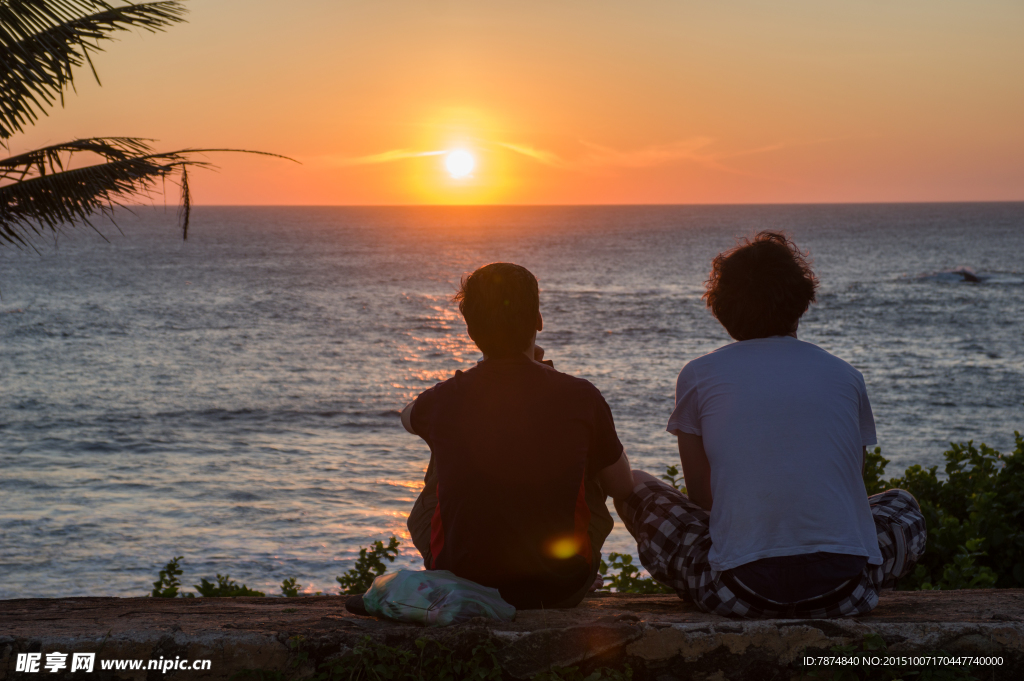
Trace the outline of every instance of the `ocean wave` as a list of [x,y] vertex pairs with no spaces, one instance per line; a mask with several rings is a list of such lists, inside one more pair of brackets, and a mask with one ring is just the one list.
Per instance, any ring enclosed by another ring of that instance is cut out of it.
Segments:
[[[172,421],[212,421],[217,422],[232,421],[268,423],[294,423],[309,419],[317,421],[347,419],[347,422],[337,425],[356,426],[378,424],[382,418],[391,418],[401,412],[396,409],[375,410],[357,409],[285,409],[244,407],[235,409],[215,408],[192,410],[159,412],[142,418]],[[122,415],[116,414],[108,414],[101,417],[105,422],[134,421],[139,419],[139,415],[135,414]]]

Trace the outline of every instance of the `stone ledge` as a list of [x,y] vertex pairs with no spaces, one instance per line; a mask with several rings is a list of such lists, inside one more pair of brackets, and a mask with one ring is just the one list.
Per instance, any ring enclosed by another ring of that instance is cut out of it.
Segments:
[[366,636],[391,646],[412,647],[416,638],[434,638],[457,650],[488,635],[498,643],[501,663],[509,678],[526,679],[554,667],[577,666],[582,670],[630,663],[636,680],[789,678],[798,675],[796,664],[804,654],[826,653],[835,645],[859,645],[866,634],[880,634],[892,655],[936,653],[1003,657],[1003,665],[985,669],[979,678],[1024,678],[1024,590],[977,590],[954,592],[895,592],[884,594],[878,608],[868,616],[841,620],[737,620],[704,614],[673,596],[616,594],[590,595],[576,610],[520,611],[514,623],[494,624],[481,620],[453,628],[425,629],[356,616],[345,611],[342,597],[204,599],[96,598],[0,600],[0,680],[61,677],[44,671],[42,676],[15,672],[15,658],[21,652],[96,652],[99,659],[211,659],[210,671],[99,671],[74,674],[79,679],[150,681],[188,679],[227,679],[242,668],[289,672],[290,638],[301,635],[312,659],[321,660],[347,652]]

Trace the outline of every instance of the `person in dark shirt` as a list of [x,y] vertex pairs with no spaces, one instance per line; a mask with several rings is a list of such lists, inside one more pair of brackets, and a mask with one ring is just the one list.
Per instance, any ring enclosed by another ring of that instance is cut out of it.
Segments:
[[574,607],[596,583],[601,547],[613,524],[605,504],[607,496],[625,500],[634,488],[630,466],[616,433],[610,409],[598,389],[588,381],[556,371],[535,342],[537,332],[543,328],[537,280],[527,269],[510,263],[492,263],[465,277],[455,298],[466,321],[468,333],[483,353],[482,362],[427,390],[402,411],[403,427],[426,440],[431,452],[423,489],[407,521],[410,533],[427,569],[448,570],[459,576],[499,590],[505,600],[520,609]]

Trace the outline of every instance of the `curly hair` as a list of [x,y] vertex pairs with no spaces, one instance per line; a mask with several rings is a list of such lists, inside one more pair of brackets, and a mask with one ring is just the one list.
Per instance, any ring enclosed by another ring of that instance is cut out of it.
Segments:
[[454,297],[465,320],[470,337],[488,358],[497,358],[513,356],[526,350],[536,329],[539,310],[539,291],[537,279],[529,270],[516,264],[499,262],[480,267],[471,274],[463,277],[460,289]]
[[799,319],[815,299],[818,281],[805,254],[783,234],[762,230],[752,240],[744,239],[735,247],[718,255],[714,258],[703,298],[714,315],[733,338],[739,341],[789,334],[795,330]]

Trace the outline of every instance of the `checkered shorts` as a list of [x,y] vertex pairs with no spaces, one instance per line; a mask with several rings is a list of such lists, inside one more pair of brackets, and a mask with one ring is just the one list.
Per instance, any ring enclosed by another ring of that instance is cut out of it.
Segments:
[[660,482],[645,482],[636,486],[619,512],[627,528],[637,541],[640,561],[655,579],[676,590],[680,598],[694,602],[702,610],[719,615],[752,618],[829,618],[865,614],[877,606],[879,590],[894,588],[897,579],[911,571],[924,551],[927,535],[924,519],[916,499],[905,490],[893,489],[869,498],[883,561],[881,565],[866,565],[863,573],[826,594],[794,604],[783,604],[768,600],[745,589],[726,573],[713,570],[708,560],[711,543],[708,513],[678,491]]

